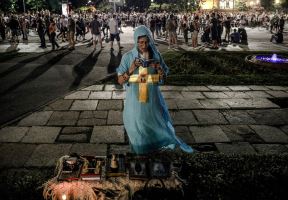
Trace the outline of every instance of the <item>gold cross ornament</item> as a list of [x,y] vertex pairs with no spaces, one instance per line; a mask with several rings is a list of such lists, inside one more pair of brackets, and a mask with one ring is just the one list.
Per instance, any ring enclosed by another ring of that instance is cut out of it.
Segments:
[[144,66],[140,66],[139,69],[139,73],[130,76],[129,81],[131,83],[139,83],[139,102],[146,103],[148,99],[148,84],[150,83],[154,84],[155,83],[159,83],[159,74],[148,74],[148,69],[143,67]]

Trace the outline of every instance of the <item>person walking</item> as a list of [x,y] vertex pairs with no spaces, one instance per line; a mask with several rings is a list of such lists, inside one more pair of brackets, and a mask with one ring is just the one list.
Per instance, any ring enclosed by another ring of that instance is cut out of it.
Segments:
[[115,39],[116,39],[119,49],[121,49],[124,47],[120,46],[120,35],[118,26],[118,22],[116,18],[116,16],[114,13],[113,16],[110,20],[108,24],[110,29],[110,32],[111,50],[115,50],[113,48],[113,43]]
[[101,35],[101,25],[99,21],[98,20],[98,16],[96,15],[94,15],[94,19],[93,20],[90,24],[90,28],[92,36],[94,51],[96,50],[97,42],[99,41],[101,48],[103,48],[102,40]]
[[68,22],[68,34],[69,46],[69,50],[74,50],[75,48],[75,37],[76,25],[75,20],[71,17],[73,16],[69,15]]
[[55,46],[56,46],[58,50],[59,46],[55,39],[56,37],[56,24],[53,19],[52,17],[50,20],[49,30],[50,38],[50,39],[52,46],[52,50],[55,50]]
[[37,24],[37,32],[39,36],[41,44],[39,47],[42,48],[48,48],[46,47],[45,36],[45,26],[40,13],[38,15],[37,22],[36,20]]

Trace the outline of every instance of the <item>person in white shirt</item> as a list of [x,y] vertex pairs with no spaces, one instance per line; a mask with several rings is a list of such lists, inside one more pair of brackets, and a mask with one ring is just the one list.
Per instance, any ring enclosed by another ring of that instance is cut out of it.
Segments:
[[116,16],[117,15],[113,14],[113,18],[111,19],[110,20],[108,24],[110,32],[111,49],[112,51],[113,49],[113,43],[115,38],[118,44],[119,49],[123,48],[124,47],[120,46],[120,38],[119,33],[118,22],[116,18]]

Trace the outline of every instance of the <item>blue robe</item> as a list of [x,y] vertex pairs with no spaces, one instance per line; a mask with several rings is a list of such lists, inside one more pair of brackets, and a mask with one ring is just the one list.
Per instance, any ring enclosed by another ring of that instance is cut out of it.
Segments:
[[[152,83],[148,83],[148,99],[146,103],[139,102],[139,83],[125,83],[126,93],[126,100],[123,115],[124,126],[128,135],[131,147],[134,152],[138,154],[143,154],[155,151],[164,148],[169,148],[174,149],[177,145],[183,150],[190,153],[193,152],[192,148],[176,137],[175,133],[169,113],[163,97],[160,91],[159,84]],[[135,58],[139,57],[139,53],[137,49],[137,45],[138,37],[145,35],[149,37],[149,46],[152,51],[154,59],[160,62],[160,65],[166,74],[168,73],[168,68],[164,62],[160,54],[156,48],[150,32],[146,26],[140,26],[135,29],[134,36],[135,45],[132,50],[123,55],[120,65],[117,69],[118,75],[122,75],[128,70]],[[153,74],[157,73],[152,67],[148,67],[148,73]],[[138,74],[138,68],[132,73],[134,74]]]

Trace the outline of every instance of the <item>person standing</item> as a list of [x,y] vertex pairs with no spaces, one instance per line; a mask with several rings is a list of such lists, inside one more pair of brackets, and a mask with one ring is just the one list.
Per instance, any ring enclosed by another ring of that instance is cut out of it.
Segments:
[[101,48],[103,48],[101,34],[101,25],[99,21],[98,20],[98,16],[96,15],[94,15],[94,19],[93,20],[90,24],[90,26],[92,37],[94,50],[96,50],[96,49],[97,44],[98,40],[101,46]]
[[[118,79],[118,84],[125,85],[126,93],[126,102],[124,108],[123,116],[124,126],[127,132],[132,149],[136,154],[143,154],[165,149],[173,149],[179,146],[184,152],[192,153],[193,149],[178,138],[176,136],[168,110],[163,97],[160,91],[159,84],[161,84],[163,77],[167,75],[169,70],[162,57],[156,47],[150,31],[147,27],[142,25],[136,28],[134,34],[134,40],[135,44],[132,50],[123,55],[120,65],[117,69]],[[146,63],[150,60],[150,65],[143,67],[143,63],[138,60],[142,59]]]
[[110,36],[111,46],[111,50],[115,50],[113,48],[113,43],[115,39],[116,39],[119,49],[123,48],[124,47],[120,46],[120,35],[118,26],[118,22],[116,18],[116,16],[114,13],[113,16],[110,20],[108,24],[110,31]]
[[75,37],[76,25],[75,20],[71,17],[73,16],[69,15],[68,24],[68,34],[69,46],[69,50],[74,50],[75,48]]
[[56,35],[56,24],[53,19],[53,18],[50,19],[49,32],[50,36],[50,40],[52,44],[52,50],[55,50],[55,46],[56,46],[58,50],[59,46],[55,39]]
[[42,48],[46,48],[45,35],[45,26],[42,19],[41,15],[39,12],[38,17],[36,21],[37,25],[37,32],[39,36],[41,44],[39,47]]

